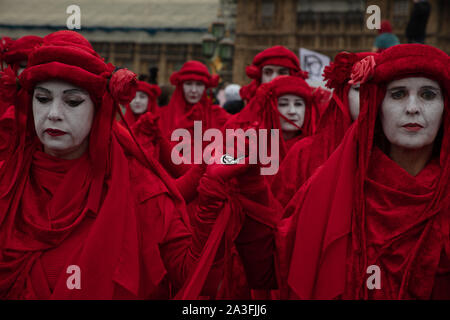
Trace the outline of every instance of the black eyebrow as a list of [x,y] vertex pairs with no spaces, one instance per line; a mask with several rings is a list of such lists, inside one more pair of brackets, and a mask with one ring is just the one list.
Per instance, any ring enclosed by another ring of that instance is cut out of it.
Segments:
[[398,86],[396,87],[395,87],[388,89],[390,91],[402,89],[406,89],[406,86]]
[[81,89],[67,89],[69,90],[64,90],[63,92],[64,94],[76,92],[77,93],[88,94],[87,92]]
[[433,90],[440,91],[440,88],[439,88],[432,86],[424,86],[420,88],[423,89],[429,89]]
[[51,94],[51,91],[45,88],[41,87],[35,87],[35,90],[39,89],[45,91],[47,93]]

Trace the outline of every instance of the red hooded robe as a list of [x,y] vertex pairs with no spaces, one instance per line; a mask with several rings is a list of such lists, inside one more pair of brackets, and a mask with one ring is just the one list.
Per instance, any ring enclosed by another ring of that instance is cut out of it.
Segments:
[[[351,80],[361,83],[361,111],[358,119],[349,130],[338,148],[325,163],[297,193],[286,209],[288,218],[283,220],[278,229],[278,249],[284,297],[306,299],[412,299],[449,298],[450,286],[450,240],[449,236],[450,192],[449,186],[450,162],[449,158],[450,140],[449,91],[450,87],[449,58],[447,54],[431,46],[416,44],[406,44],[392,47],[375,57],[366,57],[354,66]],[[377,122],[377,116],[386,92],[386,84],[396,79],[419,76],[433,79],[439,83],[444,97],[444,111],[440,137],[435,140],[435,154],[423,170],[416,177],[409,174],[383,152],[380,142],[384,136]],[[369,290],[366,281],[370,275],[366,272],[371,265],[379,266],[381,273],[381,289]]]

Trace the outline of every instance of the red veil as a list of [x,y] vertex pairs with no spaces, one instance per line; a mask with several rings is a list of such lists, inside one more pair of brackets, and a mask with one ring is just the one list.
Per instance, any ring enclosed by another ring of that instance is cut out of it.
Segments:
[[[143,210],[135,202],[137,197],[141,206],[147,204],[157,205],[151,199],[156,195],[166,193],[173,199],[180,212],[183,212],[181,196],[163,169],[151,158],[146,157],[128,133],[114,123],[114,116],[119,104],[128,103],[134,96],[136,88],[136,76],[124,68],[114,73],[114,67],[104,62],[80,34],[70,31],[59,31],[45,37],[43,46],[33,51],[29,58],[28,66],[20,76],[21,90],[17,93],[15,115],[19,134],[14,142],[14,152],[9,153],[0,171],[0,297],[18,299],[43,297],[57,299],[75,298],[82,299],[110,299],[117,296],[130,297],[148,297],[151,291],[157,288],[166,273],[159,251],[158,236],[150,231],[144,247],[148,250],[143,257],[137,225]],[[86,89],[94,101],[96,112],[89,138],[89,148],[85,155],[76,160],[65,160],[52,157],[42,152],[42,146],[35,132],[31,109],[34,84],[50,79],[60,79]],[[66,260],[82,269],[82,290],[69,290],[63,277],[55,277],[65,271],[43,268],[50,259],[53,265],[61,267]],[[165,219],[169,222],[171,213],[176,210],[167,207]],[[151,261],[151,268],[144,266],[142,258]],[[59,255],[52,257],[50,253],[59,251]]]
[[[284,298],[317,299],[332,299],[337,298],[358,299],[365,298],[398,299],[419,298],[423,299],[448,297],[450,274],[449,214],[450,210],[449,159],[450,136],[448,130],[450,125],[449,100],[449,58],[447,54],[431,46],[415,44],[392,46],[377,57],[367,57],[355,65],[352,79],[361,82],[361,111],[358,119],[349,130],[338,148],[325,163],[297,193],[286,208],[285,216],[290,216],[279,225],[278,241],[280,265]],[[386,92],[386,83],[392,80],[412,76],[424,76],[438,81],[444,93],[445,103],[439,154],[415,177],[408,174],[381,151],[377,145],[377,114]],[[369,290],[366,285],[367,269],[372,264],[381,268],[381,290]]]

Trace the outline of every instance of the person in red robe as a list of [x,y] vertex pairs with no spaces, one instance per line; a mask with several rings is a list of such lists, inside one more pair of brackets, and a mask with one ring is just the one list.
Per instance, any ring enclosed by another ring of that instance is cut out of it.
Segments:
[[[306,82],[303,78],[296,76],[279,76],[271,81],[259,86],[254,97],[246,107],[239,113],[233,116],[225,125],[224,129],[241,129],[246,130],[250,128],[257,130],[261,129],[272,130],[278,130],[279,136],[277,143],[278,147],[272,150],[275,152],[279,151],[279,155],[275,155],[274,160],[281,164],[289,149],[297,142],[311,135],[314,131],[314,127],[318,114],[316,99],[313,90]],[[268,138],[268,154],[271,154],[270,138]]]
[[159,108],[157,104],[157,99],[161,94],[161,90],[158,85],[150,84],[144,81],[138,81],[138,85],[136,95],[133,100],[129,104],[125,106],[125,111],[124,118],[127,123],[130,127],[139,120],[140,117],[150,113],[154,115],[159,115]]
[[[42,46],[34,50],[30,55],[27,67],[19,77],[20,90],[6,87],[1,90],[15,90],[15,109],[18,132],[13,148],[0,168],[0,299],[163,299],[173,297],[188,277],[198,266],[198,259],[210,230],[209,224],[214,222],[223,204],[222,198],[200,192],[201,197],[196,215],[189,222],[183,200],[172,180],[156,161],[145,153],[126,130],[113,119],[120,105],[129,103],[136,93],[136,75],[125,69],[115,70],[113,65],[105,63],[85,38],[73,31],[59,31],[45,36]],[[213,272],[222,265],[217,262],[207,275],[200,290],[216,293],[218,284]],[[209,167],[208,179],[219,185],[225,175],[232,176],[235,166],[221,168],[227,174],[210,172],[218,166]]]
[[331,100],[319,120],[315,134],[300,141],[291,148],[280,167],[279,171],[271,185],[273,194],[284,208],[296,192],[314,172],[314,171],[326,161],[339,144],[350,126],[357,119],[359,112],[359,84],[349,85],[351,71],[354,64],[367,56],[376,54],[363,52],[359,53],[342,52],[337,55],[332,63],[324,69],[324,75],[327,87],[334,90]]
[[278,76],[285,75],[298,76],[304,79],[307,79],[307,72],[301,70],[298,57],[290,50],[283,46],[278,45],[264,50],[256,55],[253,60],[252,65],[246,67],[246,73],[249,78],[252,79],[251,83],[241,88],[240,93],[242,99],[248,103],[255,94],[258,88],[261,84],[269,82]]
[[191,144],[187,146],[185,158],[194,164],[194,154],[189,155],[194,149],[194,121],[201,121],[202,131],[212,128],[220,129],[230,116],[224,109],[217,105],[213,105],[208,94],[210,90],[218,85],[219,76],[211,76],[207,68],[203,63],[196,61],[187,61],[179,71],[173,73],[170,78],[171,83],[176,86],[175,90],[168,105],[161,109],[160,125],[163,133],[174,146],[177,142],[172,141],[171,137],[174,130],[179,129],[185,129],[189,131],[191,138]]
[[[161,145],[160,140],[163,138],[159,126],[159,108],[157,104],[157,99],[161,93],[160,89],[157,85],[153,85],[143,81],[138,81],[138,85],[136,95],[130,103],[125,106],[125,113],[119,122],[134,133],[134,136],[141,146],[155,158],[159,160]],[[164,165],[165,162],[159,162]]]
[[284,298],[305,299],[450,299],[450,293],[450,179],[450,131],[449,93],[450,87],[449,56],[437,48],[419,44],[403,44],[389,48],[377,56],[368,56],[354,65],[350,84],[360,84],[360,115],[348,131],[339,147],[300,189],[286,208],[288,218],[281,220],[277,235],[281,285]]

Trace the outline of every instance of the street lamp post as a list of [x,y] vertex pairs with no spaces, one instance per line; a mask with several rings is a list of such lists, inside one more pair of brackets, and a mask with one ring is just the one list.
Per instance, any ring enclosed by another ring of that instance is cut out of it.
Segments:
[[[222,78],[226,77],[229,72],[229,67],[233,58],[234,52],[234,42],[228,35],[229,32],[226,29],[225,24],[220,18],[213,22],[210,27],[210,31],[202,37],[202,54],[207,60],[207,62],[212,74],[219,74]],[[230,81],[232,79],[225,79]]]

